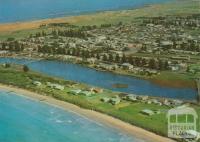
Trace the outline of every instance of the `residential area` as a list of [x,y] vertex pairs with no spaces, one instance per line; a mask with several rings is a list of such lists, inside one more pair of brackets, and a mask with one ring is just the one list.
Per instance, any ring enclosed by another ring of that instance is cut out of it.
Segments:
[[199,66],[200,44],[199,30],[200,22],[200,15],[181,16],[149,17],[142,17],[131,23],[126,23],[120,22],[115,25],[108,24],[99,26],[84,26],[80,27],[71,25],[67,23],[43,25],[40,27],[48,27],[48,31],[44,31],[34,34],[30,34],[30,36],[24,39],[16,40],[13,38],[9,38],[5,41],[0,41],[1,56],[12,56],[13,53],[17,53],[19,56],[36,57],[51,59],[51,58],[83,64],[100,70],[113,71],[121,72],[126,74],[130,74],[144,76],[150,76],[159,74],[160,71],[185,72],[195,74],[199,72],[200,64]]

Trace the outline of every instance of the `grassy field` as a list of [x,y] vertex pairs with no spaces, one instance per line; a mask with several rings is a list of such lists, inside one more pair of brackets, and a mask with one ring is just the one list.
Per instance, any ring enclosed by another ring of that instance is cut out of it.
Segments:
[[[158,134],[166,136],[167,134],[167,121],[166,117],[167,111],[171,108],[166,106],[161,106],[154,104],[149,104],[138,102],[132,102],[123,100],[119,105],[113,105],[109,103],[105,103],[100,100],[103,97],[111,97],[120,93],[110,91],[105,89],[103,93],[98,93],[90,97],[68,94],[69,90],[74,89],[81,89],[90,88],[90,86],[83,84],[78,84],[74,82],[61,80],[61,79],[54,78],[31,71],[27,72],[23,72],[22,67],[20,66],[11,66],[10,68],[6,68],[0,65],[0,83],[11,85],[30,90],[38,93],[43,95],[47,95],[57,99],[71,103],[87,109],[95,110],[99,112],[105,113],[112,116],[134,125],[144,128],[147,130],[154,132]],[[57,83],[65,86],[65,90],[58,90],[52,89],[46,86],[46,82]],[[144,109],[158,110],[162,113],[156,114],[150,116],[145,115],[139,112]],[[41,81],[42,85],[37,87],[33,85],[33,81],[37,81]],[[200,107],[195,105],[194,106],[195,108],[200,115]]]
[[178,15],[200,13],[200,12],[199,8],[200,4],[197,0],[174,0],[174,1],[163,4],[152,5],[141,8],[129,10],[113,11],[109,11],[96,13],[85,15],[70,17],[66,17],[55,19],[51,19],[38,21],[19,23],[8,24],[4,24],[0,25],[0,40],[4,40],[8,38],[8,37],[21,38],[28,36],[31,33],[35,33],[35,32],[44,30],[47,31],[51,29],[52,28],[39,28],[40,25],[46,23],[46,24],[51,23],[58,23],[67,22],[67,23],[79,26],[92,25],[96,25],[98,26],[107,23],[116,24],[120,22],[127,23],[132,22],[136,22],[138,17],[148,17],[157,16],[174,15]]
[[162,71],[160,74],[152,78],[150,78],[151,81],[162,86],[176,87],[178,88],[187,87],[192,88],[196,88],[195,77],[193,74],[185,73],[180,73],[168,71]]

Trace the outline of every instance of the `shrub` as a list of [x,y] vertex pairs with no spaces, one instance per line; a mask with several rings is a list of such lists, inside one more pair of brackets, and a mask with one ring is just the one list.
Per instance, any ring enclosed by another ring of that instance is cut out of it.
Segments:
[[29,67],[26,65],[23,66],[23,71],[26,72],[30,71],[29,70]]

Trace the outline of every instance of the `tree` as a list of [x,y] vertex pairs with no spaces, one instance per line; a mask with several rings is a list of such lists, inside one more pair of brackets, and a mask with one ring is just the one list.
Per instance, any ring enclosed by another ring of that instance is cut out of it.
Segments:
[[135,59],[135,65],[137,66],[141,66],[141,58],[137,57]]
[[109,54],[109,61],[112,62],[113,62],[113,55],[111,54]]
[[16,38],[10,37],[6,40],[9,41],[14,41],[15,39]]
[[165,61],[164,65],[164,69],[167,70],[169,69],[169,65],[168,61]]
[[146,59],[144,57],[141,61],[141,66],[145,66],[147,63]]
[[30,71],[29,70],[29,67],[26,65],[23,66],[23,71],[26,72]]
[[154,69],[156,68],[156,61],[154,59],[150,59],[149,64],[149,68]]
[[9,68],[11,65],[8,63],[6,63],[5,66],[5,68]]
[[99,52],[98,54],[97,52],[96,57],[99,61],[100,57]]
[[107,61],[107,57],[104,53],[103,57],[103,61]]
[[122,61],[120,62],[125,63],[126,62],[126,58],[125,54],[123,54],[122,59]]
[[116,54],[115,61],[116,62],[118,63],[120,60],[119,54]]
[[133,65],[134,64],[133,59],[133,57],[131,56],[128,57],[128,62]]
[[160,70],[164,70],[164,63],[160,58],[158,61],[158,69]]

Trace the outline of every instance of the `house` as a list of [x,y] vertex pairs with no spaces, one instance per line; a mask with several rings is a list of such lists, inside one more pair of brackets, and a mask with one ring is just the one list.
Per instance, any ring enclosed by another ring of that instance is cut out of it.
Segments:
[[172,104],[168,101],[170,100],[165,99],[163,102],[164,105],[169,106]]
[[123,69],[125,69],[129,70],[133,69],[133,65],[132,65],[129,63],[124,63],[121,65]]
[[33,84],[37,86],[41,86],[43,84],[41,82],[37,81],[33,81]]
[[119,104],[121,100],[120,100],[119,96],[116,96],[112,98],[111,97],[110,102],[111,104],[115,105]]
[[0,56],[4,56],[8,55],[9,52],[7,51],[0,51]]
[[179,106],[183,104],[183,101],[179,100],[172,100],[172,102],[171,103],[176,106]]
[[151,101],[153,101],[151,102],[157,105],[161,105],[160,106],[163,104],[156,99],[152,99]]
[[105,70],[115,70],[116,68],[116,66],[114,65],[101,63],[98,65],[98,68]]
[[90,88],[89,91],[96,93],[102,93],[103,91],[103,89],[99,88]]
[[93,94],[89,91],[82,91],[78,94],[80,95],[87,96],[88,97],[92,95]]
[[64,90],[64,86],[57,84],[53,84],[54,89],[60,90]]
[[128,94],[130,95],[127,95],[125,99],[129,101],[133,101],[133,102],[137,101],[137,96],[132,94]]
[[102,100],[101,101],[105,102],[106,103],[110,101],[110,98],[105,97],[100,99]]
[[95,58],[91,58],[87,59],[87,62],[91,64],[95,64],[97,61],[97,59]]
[[82,90],[78,89],[74,90],[70,90],[69,93],[74,95],[78,95]]
[[177,65],[170,65],[170,67],[169,68],[173,71],[178,71],[179,70],[179,66]]
[[47,82],[47,86],[54,89],[60,90],[64,90],[64,86],[58,84],[54,84],[49,82]]
[[142,114],[147,115],[149,116],[154,115],[154,111],[153,111],[149,109],[145,109],[141,111]]
[[148,74],[155,75],[159,74],[160,73],[156,70],[148,69],[146,69],[146,71]]
[[171,48],[173,46],[173,42],[171,41],[161,41],[160,46],[161,44],[161,47],[167,48]]
[[143,101],[147,101],[149,97],[147,96],[137,96],[137,99]]

